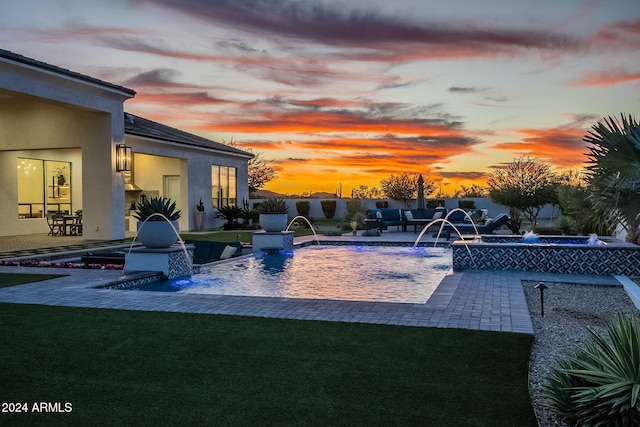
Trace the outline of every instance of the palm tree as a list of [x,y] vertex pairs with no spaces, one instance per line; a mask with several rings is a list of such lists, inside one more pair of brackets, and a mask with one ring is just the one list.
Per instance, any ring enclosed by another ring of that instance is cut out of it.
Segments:
[[628,242],[640,243],[640,124],[633,117],[621,115],[621,122],[611,117],[593,126],[583,140],[589,144],[588,167],[589,199],[595,212],[601,213],[600,220],[609,228],[614,227],[619,224],[626,230]]

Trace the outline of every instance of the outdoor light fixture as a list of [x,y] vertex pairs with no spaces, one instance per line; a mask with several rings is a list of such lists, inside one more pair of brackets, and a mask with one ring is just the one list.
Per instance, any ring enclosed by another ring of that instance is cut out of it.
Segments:
[[132,159],[132,149],[124,144],[118,144],[116,147],[116,171],[120,172],[121,171],[131,171]]
[[540,291],[541,307],[541,316],[544,317],[544,290],[548,288],[547,287],[544,283],[545,282],[540,282],[533,288],[541,290]]

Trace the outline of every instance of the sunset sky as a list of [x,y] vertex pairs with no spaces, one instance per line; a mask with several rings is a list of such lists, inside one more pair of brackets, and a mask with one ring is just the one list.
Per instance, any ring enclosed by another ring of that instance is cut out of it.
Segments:
[[481,183],[490,168],[525,154],[549,161],[559,169],[581,167],[586,149],[582,139],[593,124],[607,116],[640,115],[640,2],[636,0],[451,0],[445,1],[417,0],[297,0],[21,0],[4,3],[0,8],[0,48],[134,89],[138,95],[125,103],[125,111],[219,141],[234,141],[263,153],[279,174],[265,189],[284,193],[335,192],[341,184],[345,195],[355,186],[379,187],[380,180],[401,172],[418,172],[429,176],[449,192],[462,184]]

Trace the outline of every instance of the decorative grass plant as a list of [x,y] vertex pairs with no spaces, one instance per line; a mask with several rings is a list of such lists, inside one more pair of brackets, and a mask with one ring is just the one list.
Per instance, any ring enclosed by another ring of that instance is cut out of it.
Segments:
[[638,320],[621,316],[607,324],[607,336],[602,336],[592,331],[592,341],[582,349],[561,362],[558,367],[551,372],[544,390],[545,398],[553,412],[569,421],[573,426],[640,426],[640,324]]

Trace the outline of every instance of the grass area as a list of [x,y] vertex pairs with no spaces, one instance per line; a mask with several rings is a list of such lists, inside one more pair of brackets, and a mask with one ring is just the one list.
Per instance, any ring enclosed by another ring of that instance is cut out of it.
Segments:
[[527,364],[533,337],[519,334],[457,330],[172,313],[0,304],[0,402],[11,402],[70,402],[73,411],[65,414],[0,414],[0,425],[319,425],[536,426],[527,390]]
[[226,242],[233,242],[237,241],[244,242],[252,242],[252,236],[255,231],[244,231],[238,230],[236,231],[213,231],[202,233],[180,233],[181,238],[184,240],[204,240]]
[[[233,242],[238,241],[251,243],[253,234],[256,230],[249,231],[237,230],[232,231],[212,231],[204,233],[180,233],[181,238],[184,240],[205,240],[227,242]],[[294,233],[294,237],[298,237],[310,235],[313,235],[313,231],[308,228],[291,228]]]
[[65,276],[58,274],[36,274],[14,273],[0,273],[0,288],[36,282],[50,279]]
[[[214,230],[203,233],[192,233],[186,232],[180,233],[183,240],[205,240],[227,242],[237,241],[251,243],[252,241],[252,235],[258,230],[232,230],[228,231],[224,230]],[[313,225],[317,234],[322,234],[321,229],[328,230],[326,229],[338,230],[337,226],[341,219],[330,219],[322,218],[320,219],[315,219]],[[313,231],[308,228],[304,228],[292,227],[291,230],[294,231],[294,237],[313,235]]]
[[317,218],[314,222],[314,227],[316,226],[326,228],[335,228],[337,229],[338,224],[344,220],[340,218],[334,218],[330,219],[324,218]]

